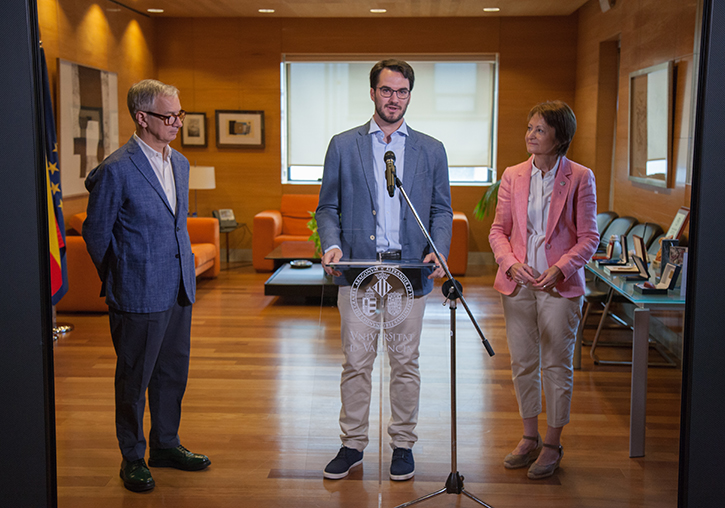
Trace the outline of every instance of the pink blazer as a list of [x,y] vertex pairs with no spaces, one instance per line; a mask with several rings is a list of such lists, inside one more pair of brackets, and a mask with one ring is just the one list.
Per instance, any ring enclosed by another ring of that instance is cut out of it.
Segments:
[[[589,169],[562,157],[555,179],[549,210],[545,240],[546,257],[550,267],[556,265],[562,272],[565,278],[555,287],[561,296],[569,298],[583,295],[585,282],[584,267],[596,250],[599,240],[596,218],[596,195],[594,174]],[[494,289],[509,296],[518,285],[505,274],[515,262],[525,263],[527,246],[527,211],[533,155],[529,160],[505,170],[501,179],[495,218],[489,234],[489,240],[495,259],[499,266],[494,285]]]

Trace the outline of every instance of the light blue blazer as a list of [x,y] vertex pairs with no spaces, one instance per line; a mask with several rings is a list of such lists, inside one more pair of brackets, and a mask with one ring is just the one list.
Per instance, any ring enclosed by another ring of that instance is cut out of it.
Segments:
[[174,150],[171,156],[177,199],[177,211],[172,210],[160,183],[145,155],[133,137],[127,143],[112,154],[90,173],[85,182],[90,194],[82,233],[89,252],[103,284],[101,296],[105,295],[107,304],[117,310],[136,313],[162,312],[171,308],[178,297],[181,285],[189,301],[194,302],[196,289],[194,261],[187,229],[189,164],[186,158]]
[[[376,233],[377,195],[375,187],[372,141],[368,123],[332,137],[327,151],[316,217],[323,252],[333,245],[341,246],[344,260],[376,259]],[[452,213],[447,159],[443,143],[433,138],[409,128],[409,134],[405,145],[403,187],[441,254],[448,257],[452,231]],[[400,238],[402,246],[402,259],[421,261],[431,250],[407,204],[403,202],[401,209]],[[433,281],[424,278],[420,289],[416,287],[416,294],[428,294],[433,287]],[[339,284],[349,284],[343,277],[336,277],[335,282]]]

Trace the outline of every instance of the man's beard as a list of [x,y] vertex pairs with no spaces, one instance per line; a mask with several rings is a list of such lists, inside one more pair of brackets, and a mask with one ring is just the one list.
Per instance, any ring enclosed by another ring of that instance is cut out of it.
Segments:
[[399,108],[398,113],[396,117],[390,116],[384,109],[385,105],[380,106],[376,104],[376,111],[379,117],[385,121],[391,124],[395,123],[402,119],[407,109],[407,104]]

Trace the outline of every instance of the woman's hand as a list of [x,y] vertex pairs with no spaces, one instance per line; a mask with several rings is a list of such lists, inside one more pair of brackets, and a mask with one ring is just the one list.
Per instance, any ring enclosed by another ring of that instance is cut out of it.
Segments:
[[558,267],[554,265],[545,271],[534,281],[533,288],[541,290],[549,290],[554,288],[560,281],[564,279],[564,275]]
[[530,283],[534,283],[536,279],[534,270],[529,266],[525,264],[521,263],[515,263],[508,269],[507,275],[519,285],[525,285]]

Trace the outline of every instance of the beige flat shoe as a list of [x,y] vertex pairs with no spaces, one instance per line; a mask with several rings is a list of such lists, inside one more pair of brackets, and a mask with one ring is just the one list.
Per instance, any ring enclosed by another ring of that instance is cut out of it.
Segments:
[[541,479],[551,477],[559,467],[563,456],[563,449],[561,445],[552,445],[544,443],[543,446],[549,448],[559,450],[559,458],[555,463],[547,465],[539,465],[538,463],[534,462],[529,469],[527,475],[528,479]]
[[516,469],[526,467],[537,459],[542,449],[542,441],[541,437],[538,433],[536,437],[523,435],[523,438],[529,440],[536,441],[537,444],[536,448],[525,454],[517,455],[510,453],[504,458],[504,466],[508,469]]

